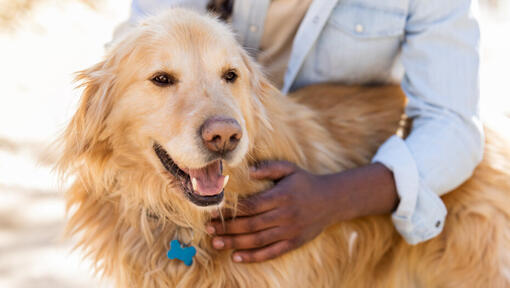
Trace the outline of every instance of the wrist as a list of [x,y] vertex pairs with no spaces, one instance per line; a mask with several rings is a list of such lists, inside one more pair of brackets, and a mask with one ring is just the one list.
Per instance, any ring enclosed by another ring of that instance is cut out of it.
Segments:
[[325,197],[335,222],[354,219],[365,216],[390,214],[397,207],[399,200],[392,172],[387,167],[380,163],[374,163],[368,165],[338,173],[321,176],[323,190],[328,197]]
[[353,190],[349,189],[345,189],[343,182],[347,179],[343,172],[339,173],[322,175],[317,176],[321,185],[318,185],[320,193],[321,192],[324,205],[323,206],[330,217],[330,224],[334,224],[342,221],[354,219],[359,217],[360,208],[356,207],[356,202],[353,198]]
[[376,215],[389,214],[393,212],[397,207],[399,203],[399,198],[394,177],[393,172],[382,163],[377,162],[366,166],[373,170],[373,181],[370,187],[375,197],[378,201],[372,205],[370,211],[368,211],[367,215]]

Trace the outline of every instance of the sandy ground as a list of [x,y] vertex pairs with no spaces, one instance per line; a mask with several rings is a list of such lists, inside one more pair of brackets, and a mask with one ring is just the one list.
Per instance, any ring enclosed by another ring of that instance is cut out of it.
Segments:
[[[58,188],[56,175],[51,172],[52,159],[46,159],[44,151],[46,146],[64,126],[76,104],[81,91],[73,89],[72,73],[85,68],[98,61],[103,53],[103,44],[110,40],[114,26],[127,17],[129,9],[129,1],[100,1],[0,0],[0,287],[18,288],[39,287],[109,287],[108,283],[99,281],[92,275],[90,263],[81,260],[79,252],[71,252],[71,243],[60,239],[65,217],[62,195]],[[500,0],[498,10],[482,7],[480,15],[482,31],[482,113],[485,120],[510,132],[509,120],[501,115],[510,115],[510,94],[504,85],[508,84],[510,61],[510,5],[508,0]],[[4,13],[10,9],[16,9],[20,13]]]

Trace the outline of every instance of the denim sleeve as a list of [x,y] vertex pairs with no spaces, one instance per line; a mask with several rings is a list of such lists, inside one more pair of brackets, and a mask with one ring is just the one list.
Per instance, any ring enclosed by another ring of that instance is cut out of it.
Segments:
[[440,196],[457,187],[470,177],[483,155],[483,130],[479,117],[479,26],[472,14],[472,3],[468,0],[411,0],[409,4],[409,13],[406,25],[406,34],[402,48],[402,61],[405,71],[402,87],[408,98],[407,115],[414,120],[410,135],[404,140],[394,135],[382,145],[373,159],[373,162],[380,162],[393,171],[400,203],[391,217],[396,228],[408,243],[416,244],[434,237],[441,232],[447,212]]

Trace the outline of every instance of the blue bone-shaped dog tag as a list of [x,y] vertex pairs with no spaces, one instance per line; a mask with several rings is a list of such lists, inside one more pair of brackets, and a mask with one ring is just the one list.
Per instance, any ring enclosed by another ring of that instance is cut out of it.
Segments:
[[192,246],[188,247],[183,247],[179,241],[177,240],[172,240],[170,243],[170,249],[167,253],[167,257],[170,259],[177,259],[182,261],[186,265],[190,267],[193,262],[193,258],[196,253],[196,249]]

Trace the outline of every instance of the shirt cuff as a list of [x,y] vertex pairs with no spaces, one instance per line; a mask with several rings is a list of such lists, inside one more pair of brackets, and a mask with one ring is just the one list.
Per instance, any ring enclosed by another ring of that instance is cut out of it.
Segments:
[[395,135],[387,140],[378,150],[372,161],[381,163],[393,172],[396,187],[400,200],[398,207],[392,215],[392,220],[396,229],[409,244],[416,244],[430,239],[436,236],[442,231],[445,218],[447,213],[446,208],[440,197],[424,184],[420,179],[415,161],[404,140]]

